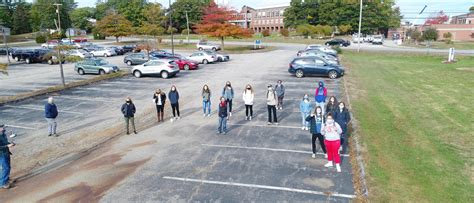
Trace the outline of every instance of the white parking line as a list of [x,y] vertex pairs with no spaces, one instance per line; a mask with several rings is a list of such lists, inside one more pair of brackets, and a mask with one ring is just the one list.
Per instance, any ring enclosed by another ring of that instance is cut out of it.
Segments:
[[24,126],[19,126],[15,125],[5,124],[5,126],[10,127],[23,129],[36,130],[39,128],[26,127]]
[[[312,152],[308,151],[293,150],[283,149],[270,148],[252,147],[240,146],[224,145],[220,145],[204,144],[200,144],[203,146],[213,147],[222,148],[228,148],[241,149],[260,150],[268,151],[283,152],[297,153],[308,154],[312,154]],[[348,157],[350,156],[347,154],[341,154],[341,156]],[[319,155],[324,155],[324,153],[317,152],[319,153],[315,153]]]
[[301,127],[291,126],[274,125],[257,125],[241,124],[234,124],[233,125],[232,123],[227,125],[231,125],[241,126],[256,127],[266,127],[281,128],[286,128],[297,129],[301,129]]
[[345,198],[352,199],[356,197],[355,195],[344,194],[340,194],[335,192],[325,192],[310,190],[291,188],[286,187],[282,187],[263,185],[249,184],[232,182],[214,181],[198,179],[184,178],[176,177],[164,176],[163,179],[181,181],[188,182],[192,182],[204,184],[204,183],[208,184],[221,185],[235,186],[240,187],[255,188],[271,190],[283,191],[301,193],[317,195],[324,196],[329,196]]
[[100,99],[93,97],[89,98],[85,98],[70,96],[61,95],[57,98],[61,99],[61,98],[73,100],[88,101],[104,102],[111,103],[116,103],[112,100]]
[[[29,107],[25,106],[19,106],[5,105],[5,107],[11,108],[15,108],[26,109],[40,111],[44,111],[44,109],[42,108]],[[83,113],[71,111],[68,111],[60,110],[59,113],[67,113],[72,114],[83,115]]]

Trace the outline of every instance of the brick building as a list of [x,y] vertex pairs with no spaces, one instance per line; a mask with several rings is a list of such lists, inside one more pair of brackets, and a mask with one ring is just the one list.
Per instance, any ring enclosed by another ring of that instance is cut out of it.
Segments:
[[289,7],[289,4],[285,4],[281,5],[277,5],[265,7],[256,8],[252,8],[247,6],[243,6],[240,12],[235,14],[235,19],[229,22],[239,25],[244,28],[248,28],[252,30],[257,33],[265,30],[269,30],[272,32],[277,32],[284,28],[284,18],[283,14],[285,9]]
[[473,12],[465,14],[452,17],[450,25],[451,24],[474,24],[474,12]]

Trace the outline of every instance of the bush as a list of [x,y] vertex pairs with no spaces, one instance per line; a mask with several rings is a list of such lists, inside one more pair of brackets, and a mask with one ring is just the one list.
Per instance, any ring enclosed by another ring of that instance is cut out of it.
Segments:
[[35,41],[36,39],[36,43],[40,44],[42,43],[46,43],[47,39],[48,38],[44,35],[42,34],[37,36],[36,35]]
[[285,28],[284,28],[280,30],[280,34],[285,37],[288,37],[289,35],[289,30]]
[[315,29],[314,26],[307,24],[301,24],[303,25],[298,25],[296,28],[296,32],[299,34],[304,36],[307,37],[315,33]]
[[443,34],[443,38],[447,39],[451,39],[452,35],[452,33],[448,32]]
[[262,31],[262,33],[263,37],[267,37],[270,36],[271,32],[270,34],[270,30],[266,29]]
[[352,28],[352,26],[348,25],[340,25],[338,28],[341,34],[346,34],[350,32]]
[[[183,29],[181,33],[183,35],[187,35],[188,33],[188,29]],[[191,32],[193,31],[189,29],[189,34],[193,33]]]
[[173,27],[170,27],[169,29],[168,27],[167,34],[172,34],[170,33],[176,34],[177,33],[177,29]]
[[332,48],[338,53],[336,54],[341,54],[342,52],[342,48],[341,50],[340,46],[333,46]]
[[422,36],[424,40],[431,41],[436,41],[438,37],[438,30],[437,32],[436,28],[430,27],[428,28],[426,28],[423,33],[423,36]]
[[93,34],[93,38],[96,40],[105,40],[106,36],[100,33],[98,30],[94,29],[92,33]]

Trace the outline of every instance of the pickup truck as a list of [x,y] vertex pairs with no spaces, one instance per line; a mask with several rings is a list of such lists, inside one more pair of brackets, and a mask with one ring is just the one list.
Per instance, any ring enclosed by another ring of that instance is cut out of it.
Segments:
[[11,56],[16,61],[24,61],[28,64],[33,63],[41,63],[46,62],[51,65],[59,62],[57,57],[56,54],[46,49],[18,49],[13,52]]

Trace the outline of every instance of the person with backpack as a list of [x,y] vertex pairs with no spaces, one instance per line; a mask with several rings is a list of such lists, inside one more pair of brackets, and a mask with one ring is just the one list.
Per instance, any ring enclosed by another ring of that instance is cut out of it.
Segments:
[[125,103],[122,105],[121,110],[121,111],[124,116],[126,133],[128,135],[130,134],[129,127],[130,123],[131,124],[134,134],[137,134],[134,121],[134,114],[136,113],[136,109],[130,97],[127,97]]
[[[268,88],[266,96],[267,105],[268,115],[268,123],[266,124],[270,125],[273,123],[276,125],[278,125],[276,110],[277,100],[277,95],[271,84],[267,86]],[[272,119],[273,117],[273,121]]]
[[341,139],[341,145],[339,149],[339,151],[342,151],[344,143],[347,138],[348,127],[347,127],[351,119],[349,110],[345,107],[345,103],[341,101],[340,103],[339,101],[338,107],[334,112],[334,118],[337,123],[338,123],[342,130]]
[[309,115],[312,109],[311,103],[307,94],[306,93],[300,103],[300,110],[302,118],[302,130],[308,130],[309,128],[309,124],[306,120],[306,119]]
[[164,121],[163,116],[164,118],[164,108],[166,100],[166,95],[161,89],[157,89],[159,90],[156,90],[153,96],[153,100],[155,104],[157,111],[157,118],[158,122],[160,122]]
[[53,136],[57,137],[59,135],[56,133],[57,125],[56,119],[58,115],[58,110],[53,98],[54,97],[50,97],[49,96],[48,101],[45,105],[44,110],[45,108],[45,119],[47,120],[48,126],[48,136]]
[[332,113],[328,113],[327,117],[326,118],[326,122],[323,126],[321,130],[321,134],[325,137],[325,146],[327,151],[327,155],[328,163],[323,166],[328,167],[333,167],[333,163],[335,163],[337,172],[341,172],[340,163],[339,146],[340,148],[340,136],[342,132],[342,130],[338,123],[334,120]]
[[221,97],[220,100],[218,107],[218,128],[217,133],[220,134],[226,134],[227,128],[227,118],[228,114],[227,103],[226,99],[223,97]]
[[168,98],[169,98],[172,109],[173,117],[171,120],[172,121],[180,119],[179,102],[179,94],[177,90],[175,85],[172,85],[171,88],[170,92],[168,94]]
[[334,114],[335,110],[337,110],[338,106],[338,102],[335,96],[331,96],[327,104],[325,109],[326,111],[326,115],[330,112]]
[[[210,117],[211,113],[211,92],[207,84],[203,86],[202,91],[203,107],[204,117]],[[207,113],[206,115],[206,111],[207,109]]]
[[283,109],[282,104],[283,106],[283,101],[285,93],[285,89],[284,85],[283,85],[281,80],[278,80],[276,86],[275,85],[275,89],[277,96],[278,100],[277,109],[281,110]]
[[11,155],[10,148],[14,147],[15,145],[14,143],[10,143],[8,140],[6,132],[5,125],[4,124],[0,124],[0,169],[1,167],[0,176],[0,187],[3,189],[10,189],[11,185],[10,177],[11,167]]
[[248,83],[243,93],[243,99],[246,109],[246,120],[252,120],[253,114],[254,95],[254,92],[252,86],[249,84]]
[[320,106],[322,108],[323,114],[326,114],[325,107],[325,103],[327,95],[327,89],[328,88],[324,87],[324,82],[322,81],[320,81],[318,86],[315,91],[315,98],[316,106]]
[[305,119],[310,123],[310,131],[312,135],[312,149],[313,155],[312,153],[312,158],[316,158],[316,139],[318,139],[323,152],[324,152],[325,156],[326,159],[327,157],[327,153],[324,141],[324,137],[321,133],[321,130],[324,124],[324,115],[323,115],[321,107],[319,107],[319,106],[315,108],[314,112]]
[[225,87],[223,88],[222,95],[225,99],[227,104],[228,110],[228,115],[227,119],[232,116],[232,103],[234,96],[234,91],[232,86],[231,85],[230,81],[227,81]]

